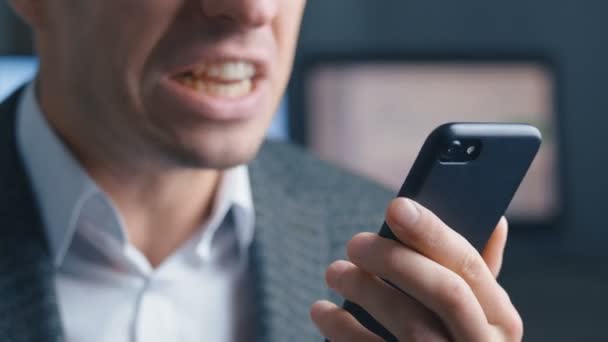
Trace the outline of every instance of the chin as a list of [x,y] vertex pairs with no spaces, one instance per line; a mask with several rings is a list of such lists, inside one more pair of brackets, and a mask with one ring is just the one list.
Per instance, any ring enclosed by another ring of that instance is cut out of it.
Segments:
[[164,152],[171,163],[190,168],[205,169],[228,169],[239,165],[248,164],[256,155],[264,139],[264,134],[253,137],[245,137],[246,134],[238,134],[232,137],[228,136],[216,136],[215,138],[213,133],[202,137],[187,139],[181,139],[181,143],[171,144],[171,146],[165,146]]

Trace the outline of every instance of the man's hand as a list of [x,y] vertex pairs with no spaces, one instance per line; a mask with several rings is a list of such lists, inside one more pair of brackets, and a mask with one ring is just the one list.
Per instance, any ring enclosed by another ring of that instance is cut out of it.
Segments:
[[[523,333],[523,325],[520,317],[503,288],[496,281],[502,262],[502,257],[507,236],[507,221],[503,218],[495,230],[481,255],[459,234],[447,226],[429,210],[408,199],[398,198],[392,201],[387,211],[387,223],[402,244],[370,233],[357,234],[348,244],[348,256],[351,261],[338,261],[329,266],[325,277],[329,286],[347,299],[361,306],[401,341],[521,341]],[[379,337],[367,330],[350,314],[332,303],[320,300],[311,307],[311,317],[322,334],[332,341],[380,341]],[[380,279],[385,279],[401,289],[405,294]]]

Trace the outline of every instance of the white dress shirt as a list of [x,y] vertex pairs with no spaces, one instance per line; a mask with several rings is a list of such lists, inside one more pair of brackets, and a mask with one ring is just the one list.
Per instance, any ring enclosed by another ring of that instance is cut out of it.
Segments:
[[210,217],[207,222],[202,222],[200,231],[158,267],[153,269],[143,254],[129,242],[122,219],[111,200],[87,174],[49,125],[39,107],[34,87],[31,83],[25,90],[18,108],[17,135],[19,149],[31,180],[41,213],[50,252],[56,268],[55,281],[60,311],[67,341],[107,342],[204,341],[244,341],[252,339],[253,330],[251,285],[248,278],[247,260],[254,229],[254,213],[247,167],[240,166],[224,172]]

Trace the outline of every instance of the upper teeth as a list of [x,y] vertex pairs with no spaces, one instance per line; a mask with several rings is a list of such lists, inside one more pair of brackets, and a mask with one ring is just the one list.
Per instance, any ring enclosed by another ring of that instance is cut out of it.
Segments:
[[193,73],[197,78],[212,78],[221,81],[237,81],[250,79],[256,75],[256,68],[252,63],[241,61],[235,61],[237,62],[207,63],[206,63],[199,66]]

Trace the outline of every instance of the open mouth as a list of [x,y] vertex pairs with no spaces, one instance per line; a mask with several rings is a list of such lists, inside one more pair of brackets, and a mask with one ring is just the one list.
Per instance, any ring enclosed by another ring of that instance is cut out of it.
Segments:
[[190,70],[179,74],[172,78],[177,82],[193,91],[203,93],[209,96],[221,98],[235,99],[247,96],[254,90],[257,71],[255,64],[245,61],[227,61],[225,62],[201,63]]

